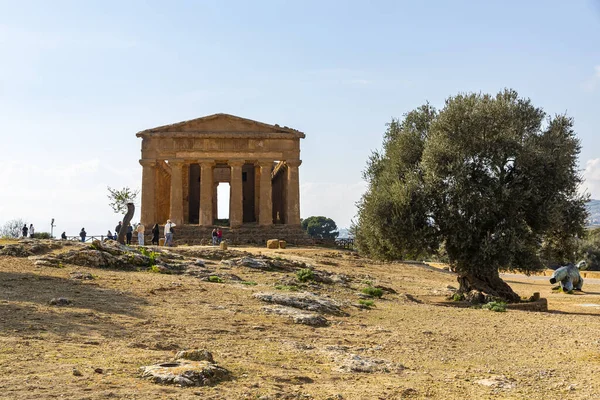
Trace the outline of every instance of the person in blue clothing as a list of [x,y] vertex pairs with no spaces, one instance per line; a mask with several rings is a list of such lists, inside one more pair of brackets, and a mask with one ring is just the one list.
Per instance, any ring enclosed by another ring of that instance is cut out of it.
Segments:
[[86,234],[85,228],[82,228],[79,234],[80,238],[81,238],[81,242],[85,242],[86,237],[87,233]]

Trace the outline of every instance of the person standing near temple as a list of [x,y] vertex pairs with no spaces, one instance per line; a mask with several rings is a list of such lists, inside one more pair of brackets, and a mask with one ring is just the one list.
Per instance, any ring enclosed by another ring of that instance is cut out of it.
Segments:
[[152,241],[151,243],[158,246],[159,242],[159,233],[160,233],[158,224],[155,224],[152,229]]
[[131,241],[133,233],[133,226],[132,228],[131,224],[128,224],[126,232],[126,244],[129,245],[131,244]]
[[212,246],[217,245],[218,238],[217,229],[218,228],[214,228],[212,232]]
[[174,222],[173,224],[170,219],[168,219],[164,229],[165,241],[165,246],[172,246],[173,244],[173,235],[174,234],[173,227],[177,226]]
[[137,227],[136,230],[136,231],[138,235],[138,245],[143,246],[144,246],[144,240],[145,226],[140,222]]
[[33,238],[34,237],[34,233],[35,233],[33,224],[30,224],[29,231],[30,238]]
[[123,222],[119,221],[117,226],[115,228],[115,237],[118,238],[119,233],[122,227],[122,223]]
[[27,238],[28,236],[28,229],[26,224],[25,224],[22,229],[22,236],[23,238]]
[[220,244],[222,240],[223,233],[220,227],[217,230],[217,238],[218,244]]

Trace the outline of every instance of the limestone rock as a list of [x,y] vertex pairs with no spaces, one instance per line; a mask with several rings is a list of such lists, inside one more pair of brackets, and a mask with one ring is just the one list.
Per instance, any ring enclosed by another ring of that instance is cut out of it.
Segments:
[[70,276],[71,279],[84,280],[92,280],[95,278],[94,277],[91,273],[87,272],[80,272],[76,271],[71,273]]
[[49,301],[49,304],[52,305],[60,306],[64,306],[72,304],[72,301],[66,298],[60,297],[58,298],[54,298]]
[[188,350],[180,351],[175,355],[175,360],[183,359],[193,361],[206,361],[214,363],[213,355],[209,351],[202,349],[197,349],[193,350]]
[[175,361],[141,367],[142,373],[142,377],[160,384],[172,384],[182,386],[203,386],[212,385],[224,380],[229,379],[230,375],[229,371],[219,366],[214,362],[212,354],[205,350],[189,350],[178,352]]
[[492,377],[475,381],[475,383],[481,385],[491,387],[507,389],[512,389],[516,387],[515,383],[504,376],[494,376]]
[[267,240],[266,247],[269,249],[278,249],[279,247],[279,240],[277,239],[270,239],[272,240]]
[[320,315],[313,313],[309,313],[300,311],[296,309],[290,307],[276,306],[271,307],[262,307],[265,312],[279,315],[286,316],[292,319],[294,323],[307,325],[314,326],[325,326],[329,323],[326,318]]
[[279,240],[279,248],[284,249],[286,248],[287,244],[288,243],[284,240]]
[[391,363],[384,360],[366,357],[355,354],[351,354],[344,359],[338,369],[343,372],[360,372],[364,373],[383,372],[400,372],[404,369],[404,365]]
[[314,312],[342,316],[348,315],[342,311],[338,303],[329,299],[325,299],[308,292],[298,293],[266,293],[260,292],[254,294],[254,297],[263,301],[306,310]]

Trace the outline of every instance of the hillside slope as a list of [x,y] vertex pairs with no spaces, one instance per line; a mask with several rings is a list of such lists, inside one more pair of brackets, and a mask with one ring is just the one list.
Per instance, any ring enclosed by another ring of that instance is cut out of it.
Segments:
[[[35,265],[36,259],[0,255],[0,399],[64,398],[71,399],[117,398],[122,399],[377,399],[423,398],[446,399],[482,398],[533,399],[579,399],[600,398],[600,387],[596,373],[600,364],[596,332],[600,331],[600,281],[588,279],[583,294],[571,296],[553,293],[545,277],[507,276],[508,281],[523,297],[537,291],[547,298],[554,313],[531,313],[513,310],[502,314],[483,310],[442,307],[427,303],[430,299],[446,297],[456,285],[454,274],[419,265],[379,263],[349,253],[316,248],[275,250],[248,248],[226,253],[204,247],[182,247],[172,250],[188,257],[204,259],[180,275],[79,267],[68,263],[55,267]],[[208,387],[162,386],[140,378],[140,366],[170,361],[178,350],[208,349],[218,364],[231,372],[231,379]],[[319,327],[295,323],[293,318],[272,312],[274,305],[256,298],[256,293],[295,295],[306,292],[340,306],[341,312],[321,313],[328,325]],[[370,309],[358,308],[361,290],[369,286],[382,288],[384,295]],[[321,281],[298,282],[298,270],[312,268]],[[269,267],[243,265],[232,261],[245,257],[265,261]],[[73,304],[62,307],[48,304],[50,298],[67,297]],[[61,255],[69,249],[59,248],[50,251]]]

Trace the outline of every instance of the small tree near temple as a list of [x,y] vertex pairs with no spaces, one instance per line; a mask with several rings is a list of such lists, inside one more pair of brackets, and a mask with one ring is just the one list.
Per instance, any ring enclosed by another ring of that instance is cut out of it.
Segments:
[[332,219],[322,216],[312,216],[302,220],[301,223],[302,229],[306,231],[311,237],[319,239],[336,239],[339,233],[336,223]]
[[119,243],[124,244],[127,228],[135,212],[135,208],[134,203],[139,193],[139,190],[132,190],[128,187],[124,187],[123,189],[119,190],[108,187],[109,194],[108,197],[110,201],[109,206],[118,214],[125,214],[122,223],[122,227],[118,235],[117,239]]
[[577,238],[583,236],[587,197],[577,191],[582,180],[577,169],[577,157],[580,151],[580,144],[573,130],[573,120],[565,115],[549,116],[512,90],[505,90],[495,95],[463,94],[448,98],[440,112],[427,104],[390,123],[384,138],[383,152],[371,155],[364,175],[370,186],[359,203],[358,219],[353,229],[359,251],[380,259],[402,259],[429,256],[443,247],[453,268],[457,273],[461,292],[476,290],[511,301],[519,301],[519,296],[499,277],[499,270],[514,270],[528,273],[544,268],[543,260],[552,258],[561,262],[574,261],[577,247]]

